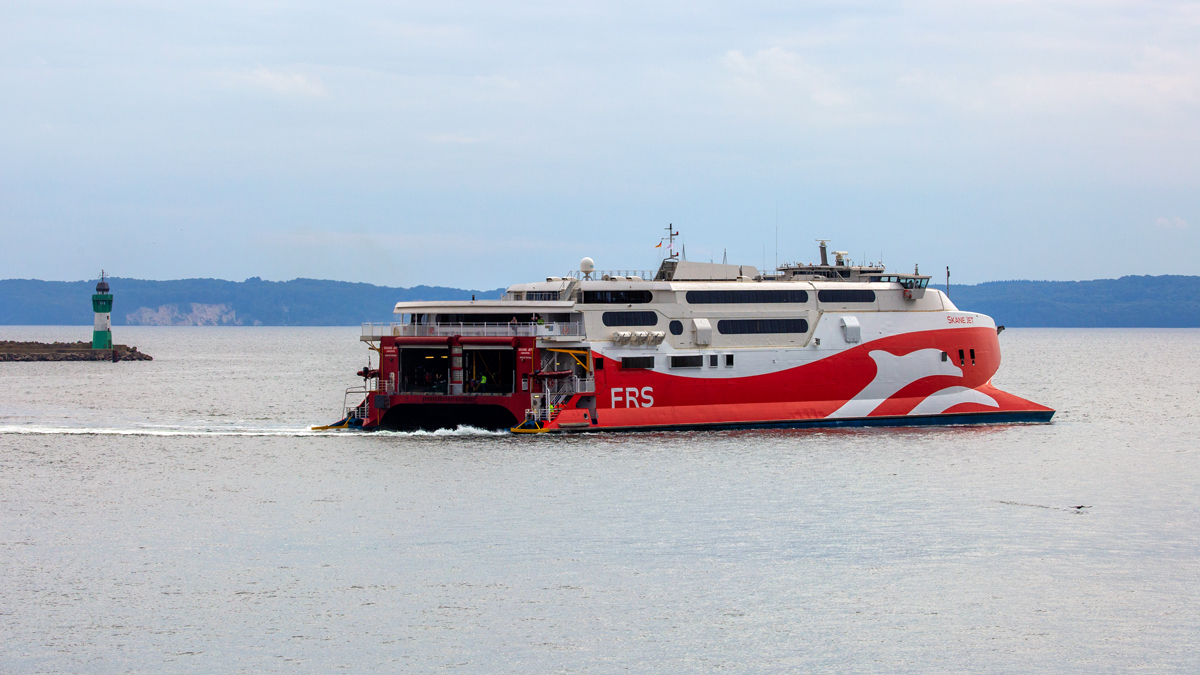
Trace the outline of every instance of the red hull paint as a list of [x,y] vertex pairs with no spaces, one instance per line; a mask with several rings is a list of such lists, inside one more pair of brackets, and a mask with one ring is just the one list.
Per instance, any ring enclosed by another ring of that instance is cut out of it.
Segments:
[[[590,429],[611,429],[716,426],[769,423],[802,420],[843,419],[972,413],[1054,412],[1048,408],[1001,391],[989,384],[1001,361],[996,331],[989,327],[952,329],[903,334],[872,341],[801,366],[752,377],[692,377],[647,370],[621,370],[619,362],[605,358],[605,367],[597,372],[597,419]],[[942,351],[950,358],[940,369],[906,382],[911,373],[897,374],[891,390],[876,358],[892,362],[931,348],[939,353],[915,355],[939,359]],[[960,402],[931,412],[918,409],[935,394],[948,391],[956,396],[989,400],[997,405],[973,401]],[[851,402],[871,387],[881,387],[888,395],[855,403]],[[573,416],[561,417],[548,426],[558,429],[560,422],[579,423]],[[965,356],[960,366],[958,355],[960,348]],[[968,358],[972,349],[976,358]]]
[[[454,344],[467,345],[512,346],[517,352],[515,363],[516,392],[508,395],[492,395],[388,394],[374,393],[367,397],[368,415],[364,428],[378,428],[389,410],[399,406],[459,406],[474,408],[480,406],[497,406],[511,413],[515,424],[522,420],[531,403],[530,391],[536,384],[521,384],[530,382],[534,364],[538,358],[534,337],[489,337],[465,336],[418,338],[383,336],[380,340],[379,352],[380,356],[379,382],[400,381],[398,348],[406,346],[449,346]],[[381,395],[387,400],[386,406],[378,404]]]
[[[879,339],[848,349],[826,352],[803,348],[779,350],[777,359],[795,359],[804,364],[759,375],[736,377],[722,369],[672,370],[621,370],[620,362],[593,351],[593,359],[605,361],[595,372],[597,415],[576,407],[579,395],[547,427],[552,431],[615,430],[769,425],[803,421],[841,423],[855,420],[902,424],[906,418],[925,420],[970,415],[1003,418],[1026,413],[1047,420],[1054,410],[996,389],[989,381],[1000,366],[1000,349],[994,327],[973,327],[906,333]],[[517,349],[516,382],[528,382],[529,388],[504,396],[387,395],[388,408],[399,406],[501,406],[519,421],[531,404],[530,393],[539,389],[538,378],[533,377],[533,364],[541,362],[533,338],[491,338],[488,343],[511,344]],[[411,343],[401,338],[382,337],[380,348],[381,382],[398,369],[396,347]],[[379,425],[388,411],[369,396],[369,416],[365,429]]]

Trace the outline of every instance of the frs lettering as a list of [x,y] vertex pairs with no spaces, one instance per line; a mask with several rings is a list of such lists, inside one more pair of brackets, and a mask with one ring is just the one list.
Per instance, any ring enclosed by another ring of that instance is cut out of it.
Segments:
[[611,408],[618,408],[618,402],[623,401],[626,408],[635,407],[652,407],[654,403],[653,392],[652,387],[642,387],[640,391],[635,387],[621,388],[614,388],[610,390],[611,394]]
[[953,316],[948,316],[947,320],[949,324],[973,324],[975,318],[967,316],[961,316],[957,317]]

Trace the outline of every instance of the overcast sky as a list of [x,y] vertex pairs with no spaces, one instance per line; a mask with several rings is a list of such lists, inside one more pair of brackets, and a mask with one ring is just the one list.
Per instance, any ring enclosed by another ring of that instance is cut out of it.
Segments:
[[774,266],[777,245],[780,261],[816,258],[815,239],[907,272],[913,267],[963,283],[1015,278],[1088,279],[1135,274],[1200,274],[1200,4],[1164,2],[592,2],[209,2],[4,2],[0,13],[0,278],[85,279],[100,271],[136,278],[323,278],[406,286],[426,284],[487,288],[566,273],[586,254],[602,269],[657,267],[659,239],[668,221],[682,230],[689,258]]

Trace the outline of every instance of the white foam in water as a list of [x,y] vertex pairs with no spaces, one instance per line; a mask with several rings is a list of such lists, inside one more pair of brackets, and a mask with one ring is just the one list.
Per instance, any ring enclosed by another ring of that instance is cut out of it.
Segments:
[[440,429],[433,431],[425,431],[421,430],[409,432],[397,431],[382,431],[374,432],[382,435],[418,437],[422,436],[439,437],[466,436],[502,436],[511,434],[506,430],[488,430],[474,427],[467,425],[460,425],[454,429]]
[[291,437],[314,436],[354,436],[372,434],[389,437],[443,437],[466,436],[499,436],[510,435],[506,430],[489,430],[463,425],[453,429],[441,429],[433,431],[418,430],[410,432],[381,430],[374,432],[365,432],[353,430],[314,430],[307,428],[229,428],[170,427],[161,425],[129,428],[89,427],[58,427],[39,425],[0,425],[0,434],[55,435],[104,435],[127,436],[196,437],[222,436],[231,437],[261,437],[276,436]]
[[214,436],[314,436],[322,433],[305,429],[248,429],[210,428],[212,429],[145,427],[140,428],[70,427],[56,427],[33,425],[26,426],[0,425],[0,434],[51,435],[99,435],[132,436],[189,437]]

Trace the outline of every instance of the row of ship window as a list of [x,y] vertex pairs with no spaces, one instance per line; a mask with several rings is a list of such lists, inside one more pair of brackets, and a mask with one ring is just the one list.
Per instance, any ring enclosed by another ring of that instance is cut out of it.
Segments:
[[[686,301],[690,304],[759,304],[782,303],[808,303],[809,295],[806,290],[786,290],[699,290],[686,292]],[[640,290],[614,290],[612,291],[584,291],[582,301],[586,304],[643,304],[652,302],[653,296],[652,291]],[[817,292],[818,300],[824,303],[871,303],[876,301],[875,291],[868,289],[824,289]]]
[[[726,335],[796,333],[808,333],[808,322],[804,319],[722,319],[717,321],[717,332]],[[647,311],[627,311],[623,312],[603,312],[602,319],[604,325],[611,327],[652,327],[658,324],[659,316],[657,312]],[[673,319],[669,324],[670,333],[677,336],[683,334],[683,322]]]
[[[669,357],[671,368],[701,368],[704,364],[705,355],[674,355]],[[636,357],[622,357],[621,370],[640,369],[653,369],[655,365],[655,356],[640,356]],[[724,359],[724,365],[731,368],[734,364],[734,354],[728,354],[720,355],[716,354],[707,355],[710,367],[718,367],[722,355]]]

